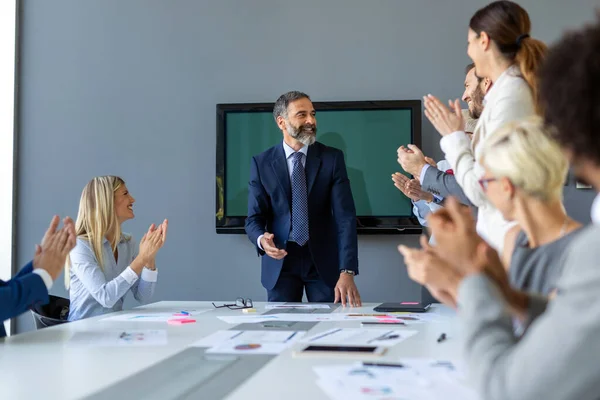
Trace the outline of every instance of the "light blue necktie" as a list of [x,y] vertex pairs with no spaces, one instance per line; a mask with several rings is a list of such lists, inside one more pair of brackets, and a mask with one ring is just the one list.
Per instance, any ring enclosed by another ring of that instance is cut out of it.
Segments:
[[307,186],[305,170],[302,164],[302,158],[304,154],[296,151],[293,155],[293,168],[291,177],[292,203],[292,233],[291,237],[298,245],[303,246],[306,244],[309,238],[309,229],[307,191]]

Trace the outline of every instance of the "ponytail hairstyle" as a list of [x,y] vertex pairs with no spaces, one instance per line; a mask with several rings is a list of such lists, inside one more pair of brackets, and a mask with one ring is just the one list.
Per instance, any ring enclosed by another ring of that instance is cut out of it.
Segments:
[[538,101],[538,94],[537,73],[547,51],[547,46],[541,41],[530,37],[531,22],[527,11],[512,1],[503,0],[493,2],[480,9],[474,14],[469,23],[469,27],[478,37],[484,31],[496,45],[501,54],[507,59],[519,67],[521,75],[530,87],[537,111],[540,112]]

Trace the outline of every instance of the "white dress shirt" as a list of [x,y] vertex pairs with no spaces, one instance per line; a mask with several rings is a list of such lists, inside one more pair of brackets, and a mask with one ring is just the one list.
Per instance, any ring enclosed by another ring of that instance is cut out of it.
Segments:
[[[427,201],[423,200],[416,201],[412,200],[411,201],[413,205],[413,213],[417,218],[422,226],[427,226],[426,218],[429,213],[438,211],[440,209],[444,207],[439,204],[445,198],[434,195],[434,201],[428,203]],[[445,160],[441,160],[437,162],[437,169],[441,171],[446,172],[452,169],[449,163]],[[431,166],[428,163],[427,166]]]
[[[283,146],[287,162],[288,169],[288,173],[290,177],[290,181],[292,176],[293,168],[293,158],[292,156],[296,151],[283,141]],[[306,159],[308,150],[308,146],[304,145],[298,152],[303,153],[305,157],[302,157],[302,164],[304,168],[306,165]]]
[[[283,140],[283,148],[285,153],[288,169],[288,173],[290,177],[290,182],[293,170],[293,158],[292,156],[296,151],[292,148]],[[304,155],[301,160],[303,167],[307,166],[306,165],[306,161],[308,149],[308,146],[304,145],[298,152],[303,153]],[[257,244],[260,249],[264,251],[261,245],[261,240],[264,235],[260,235],[257,239]]]
[[118,261],[116,260],[110,243],[104,237],[103,244],[103,266],[99,265],[90,243],[82,238],[77,238],[76,246],[70,253],[71,266],[70,271],[70,286],[69,291],[70,301],[69,322],[98,315],[122,310],[125,297],[130,291],[136,300],[142,304],[149,302],[153,295],[156,286],[158,271],[144,267],[139,277],[129,266],[138,255],[138,246],[129,234],[123,234],[117,246]]
[[516,223],[506,221],[501,214],[488,200],[478,181],[484,174],[483,168],[478,162],[483,144],[489,135],[508,122],[519,120],[535,115],[535,107],[531,91],[526,81],[521,77],[519,67],[512,65],[497,80],[484,98],[484,108],[476,126],[472,142],[463,131],[455,132],[442,138],[440,143],[447,159],[453,167],[455,177],[467,197],[478,209],[477,232],[493,247],[501,254],[503,246],[505,233]]
[[597,225],[600,225],[600,194],[598,194],[595,198],[592,205],[591,212],[591,218],[593,223]]
[[33,269],[33,273],[38,274],[42,279],[48,291],[49,290],[50,290],[53,285],[53,280],[50,274],[45,270],[41,268]]

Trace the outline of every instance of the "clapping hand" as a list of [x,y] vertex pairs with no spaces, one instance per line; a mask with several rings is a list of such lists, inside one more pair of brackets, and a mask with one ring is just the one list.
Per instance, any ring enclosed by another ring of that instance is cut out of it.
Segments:
[[434,96],[430,95],[424,96],[425,115],[436,129],[443,137],[457,131],[464,131],[465,127],[465,122],[460,108],[460,104],[458,98],[454,102],[450,101],[449,102],[450,109],[444,105],[441,101]]
[[60,230],[58,227],[60,220],[58,216],[54,216],[42,240],[41,245],[36,245],[35,255],[33,261],[33,268],[36,269],[40,268],[45,270],[49,273],[53,280],[56,280],[62,271],[69,253],[74,247],[76,243],[76,237],[74,224],[72,218],[66,217],[63,221],[63,226]]
[[455,271],[455,269],[441,258],[428,243],[426,236],[421,236],[420,242],[422,247],[421,249],[413,249],[403,245],[398,246],[399,252],[403,255],[409,277],[414,281],[426,287],[431,293],[436,298],[443,303],[452,307],[456,307],[456,296],[458,285],[461,279],[461,275]]
[[427,163],[424,155],[420,149],[416,145],[410,144],[406,146],[400,146],[397,150],[398,162],[404,170],[415,177],[419,177],[422,169]]
[[159,225],[151,224],[147,232],[145,233],[140,242],[140,248],[138,257],[143,261],[144,265],[148,264],[153,265],[157,253],[166,241],[168,228],[168,220],[166,219]]
[[423,191],[419,182],[417,179],[411,179],[400,173],[396,172],[397,173],[392,174],[392,178],[395,187],[403,193],[407,197],[414,201],[425,200],[429,202],[433,201],[433,196],[430,192]]

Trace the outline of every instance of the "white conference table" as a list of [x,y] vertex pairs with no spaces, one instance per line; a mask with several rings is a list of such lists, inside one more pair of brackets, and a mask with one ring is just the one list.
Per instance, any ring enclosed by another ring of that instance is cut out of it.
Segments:
[[[77,399],[91,395],[185,350],[189,345],[218,330],[229,330],[236,326],[219,320],[216,315],[256,315],[265,312],[264,303],[255,303],[257,314],[243,314],[241,310],[213,309],[211,302],[185,302],[163,301],[120,313],[133,313],[140,310],[165,311],[171,312],[178,309],[212,309],[195,317],[196,323],[174,326],[161,322],[116,322],[100,321],[106,315],[13,336],[0,342],[0,398],[5,399]],[[270,399],[308,399],[315,400],[328,398],[315,382],[317,378],[311,367],[319,365],[345,364],[362,358],[293,358],[292,350],[302,345],[296,344],[272,360],[229,393],[227,400]],[[456,319],[451,317],[447,322],[428,322],[391,329],[418,330],[417,334],[396,345],[376,361],[389,362],[404,358],[420,357],[453,360],[460,360]],[[166,329],[168,336],[168,345],[149,347],[76,347],[69,345],[69,340],[76,331],[87,331],[144,329]],[[360,321],[344,321],[340,322],[320,322],[310,330],[310,335],[336,327],[361,328]],[[333,313],[372,313],[377,302],[360,308],[337,308]],[[453,317],[455,311],[440,305],[433,305],[431,312]],[[441,333],[447,334],[447,339],[439,344],[437,340]],[[123,398],[137,398],[134,393],[126,393]],[[152,385],[152,376],[148,376],[144,384]],[[169,374],[168,369],[161,373]]]

